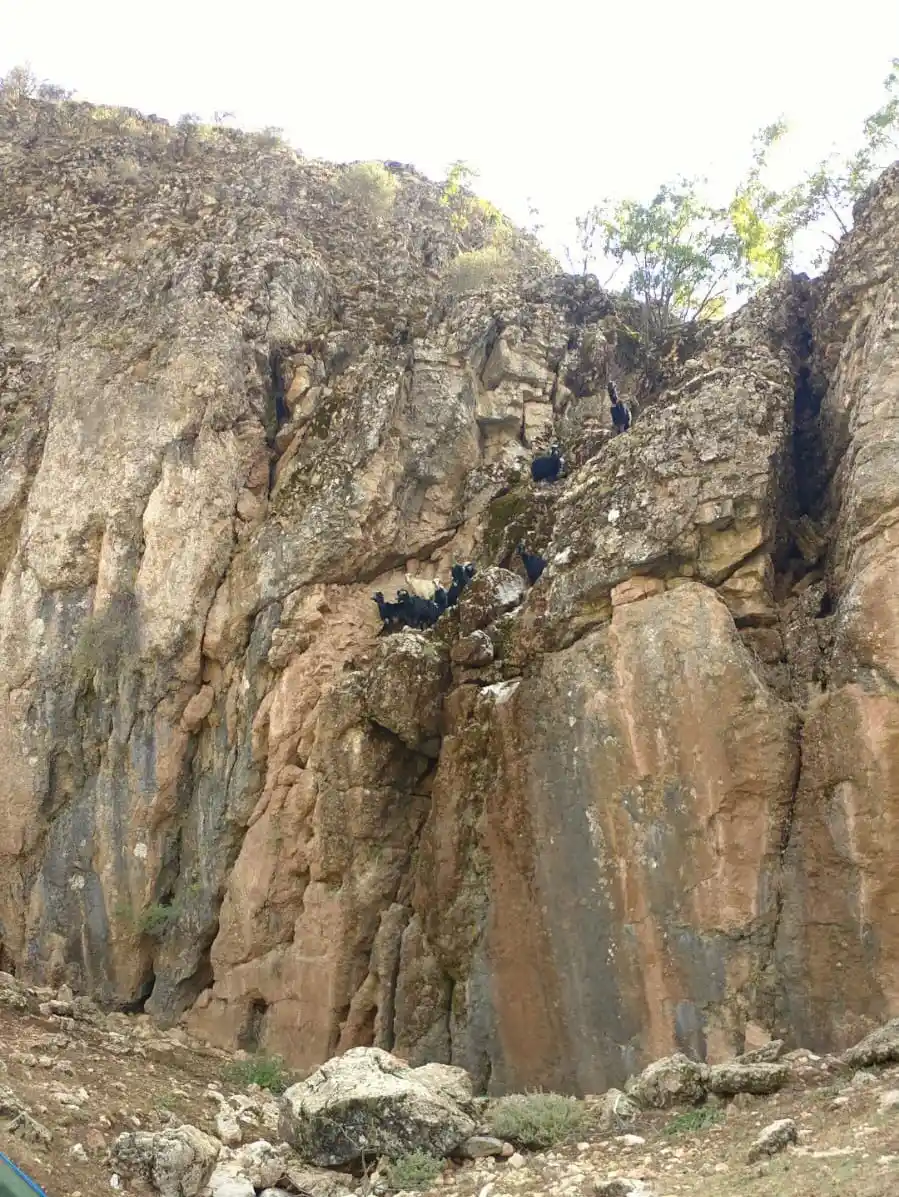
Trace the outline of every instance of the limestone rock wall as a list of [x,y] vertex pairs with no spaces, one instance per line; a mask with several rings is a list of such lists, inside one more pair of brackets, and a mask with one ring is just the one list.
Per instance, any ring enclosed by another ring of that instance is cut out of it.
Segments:
[[[713,331],[645,399],[631,434],[609,437],[605,381],[637,385],[632,312],[588,281],[555,276],[523,238],[505,284],[457,295],[446,267],[490,236],[479,220],[452,221],[435,185],[393,164],[397,198],[387,211],[345,186],[346,171],[238,133],[179,130],[123,112],[25,102],[0,109],[0,578],[0,966],[177,1021],[218,1044],[279,1052],[308,1070],[339,1050],[371,1042],[413,1059],[461,1062],[490,1088],[600,1089],[675,1048],[714,1061],[764,1029],[829,1045],[896,1011],[895,876],[889,850],[897,755],[896,458],[894,316],[897,174],[883,176],[824,280],[785,279]],[[371,592],[396,590],[407,571],[447,579],[452,562],[472,559],[480,569],[459,605],[430,632],[382,637]],[[533,486],[526,464],[557,437],[570,471],[554,488]],[[538,585],[525,590],[513,550],[522,537],[550,561]]]

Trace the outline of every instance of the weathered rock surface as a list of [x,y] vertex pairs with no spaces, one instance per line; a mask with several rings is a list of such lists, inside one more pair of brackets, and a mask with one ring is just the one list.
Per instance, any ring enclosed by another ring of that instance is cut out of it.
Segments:
[[[515,276],[470,295],[451,291],[445,267],[490,234],[477,218],[461,231],[432,183],[401,167],[390,211],[364,211],[343,185],[344,171],[227,129],[207,136],[79,105],[0,104],[4,181],[0,204],[0,822],[0,969],[72,991],[54,1017],[96,1017],[80,996],[145,1007],[220,1046],[280,1052],[306,1072],[353,1046],[388,1046],[412,1061],[464,1065],[479,1086],[601,1092],[673,1051],[713,1064],[734,1056],[753,1029],[840,1050],[898,1011],[899,891],[889,829],[899,818],[899,528],[897,169],[885,173],[820,284],[787,278],[664,365],[628,436],[609,439],[605,383],[612,372],[628,394],[636,385],[632,313],[588,280],[552,276],[520,238]],[[479,573],[433,631],[382,637],[371,593],[400,588],[406,572],[448,580],[452,563],[473,560]],[[571,473],[552,487],[529,483],[528,458],[553,438],[561,442]],[[525,587],[514,549],[521,539],[550,562],[536,587]],[[0,978],[0,1005],[31,1001]]]
[[788,1145],[798,1143],[798,1131],[795,1121],[791,1119],[780,1119],[764,1127],[750,1148],[748,1155],[748,1162],[752,1163],[761,1158],[773,1155],[785,1150]]
[[842,1054],[842,1061],[849,1066],[855,1068],[863,1068],[875,1065],[882,1065],[899,1060],[899,1018],[896,1018],[874,1031]]
[[709,1072],[708,1067],[689,1059],[680,1052],[672,1056],[661,1059],[648,1066],[628,1087],[628,1096],[641,1107],[661,1109],[680,1104],[698,1104],[705,1099]]
[[359,1159],[363,1155],[395,1158],[419,1149],[441,1157],[452,1154],[471,1136],[476,1126],[472,1118],[457,1102],[462,1092],[471,1096],[470,1083],[460,1069],[413,1068],[377,1048],[356,1048],[329,1062],[307,1080],[289,1088],[282,1098],[281,1136],[292,1145],[303,1159],[318,1166],[342,1165]]
[[138,1179],[150,1184],[161,1197],[197,1197],[202,1191],[210,1175],[220,1152],[220,1143],[192,1126],[184,1125],[176,1129],[157,1132],[126,1132],[115,1140],[110,1150],[110,1163],[115,1172],[124,1177]]
[[748,1064],[730,1062],[724,1064],[714,1065],[709,1068],[706,1083],[708,1090],[720,1096],[731,1096],[741,1093],[748,1093],[757,1095],[773,1093],[782,1088],[790,1080],[790,1070],[786,1064],[760,1062]]

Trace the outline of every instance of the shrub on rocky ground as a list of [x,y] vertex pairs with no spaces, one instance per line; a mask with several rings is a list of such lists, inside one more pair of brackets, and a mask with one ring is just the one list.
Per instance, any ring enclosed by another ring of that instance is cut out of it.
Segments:
[[543,1150],[558,1144],[573,1134],[583,1122],[583,1107],[577,1099],[553,1093],[535,1093],[506,1096],[497,1101],[490,1114],[490,1125],[493,1134],[520,1147]]
[[684,1111],[671,1119],[664,1128],[664,1133],[671,1136],[698,1132],[704,1130],[721,1122],[724,1116],[721,1108],[707,1107],[703,1107],[695,1109]]
[[397,1159],[390,1164],[387,1177],[390,1187],[395,1191],[428,1189],[441,1173],[444,1166],[444,1161],[426,1151],[416,1150]]
[[290,1083],[290,1077],[283,1060],[280,1056],[256,1055],[244,1060],[235,1060],[225,1068],[225,1080],[238,1087],[244,1088],[254,1083],[275,1094],[283,1093]]

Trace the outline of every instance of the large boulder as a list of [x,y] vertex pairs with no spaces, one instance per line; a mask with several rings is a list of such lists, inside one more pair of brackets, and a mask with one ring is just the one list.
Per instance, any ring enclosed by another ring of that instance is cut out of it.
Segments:
[[899,1018],[891,1020],[845,1051],[841,1058],[844,1063],[854,1068],[859,1068],[885,1064],[899,1060]]
[[390,637],[380,646],[379,653],[367,677],[365,698],[368,714],[374,722],[394,733],[408,747],[435,756],[439,747],[440,721],[443,696],[449,678],[447,658],[438,646],[415,632]]
[[191,1125],[184,1125],[175,1129],[167,1129],[161,1132],[127,1132],[120,1135],[111,1146],[110,1162],[115,1172],[129,1179],[138,1179],[152,1185],[159,1197],[196,1197],[201,1193],[219,1155],[220,1143]]
[[444,1066],[436,1072],[433,1065],[415,1069],[378,1048],[355,1048],[325,1064],[305,1081],[290,1087],[283,1096],[279,1133],[308,1162],[321,1166],[339,1166],[361,1158],[386,1155],[392,1158],[420,1149],[442,1157],[453,1152],[475,1131],[475,1122],[458,1100],[465,1092],[463,1070]]
[[219,1161],[209,1178],[207,1189],[208,1197],[255,1197],[256,1190],[273,1187],[288,1177],[291,1166],[295,1163],[289,1148],[283,1144],[276,1147],[264,1140],[258,1140],[236,1151],[225,1151],[221,1153]]
[[747,1064],[730,1062],[710,1067],[706,1083],[708,1090],[720,1096],[731,1096],[741,1093],[760,1095],[773,1093],[783,1087],[789,1080],[790,1072],[788,1065],[780,1063],[770,1063],[762,1062]]
[[629,1097],[641,1107],[661,1109],[680,1104],[699,1104],[705,1099],[709,1068],[690,1059],[680,1052],[655,1062],[647,1067],[639,1076],[628,1083],[627,1090]]

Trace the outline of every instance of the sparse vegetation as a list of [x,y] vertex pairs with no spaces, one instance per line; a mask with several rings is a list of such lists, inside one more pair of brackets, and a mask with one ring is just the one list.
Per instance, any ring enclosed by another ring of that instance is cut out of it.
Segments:
[[255,1084],[275,1094],[282,1094],[290,1083],[290,1075],[281,1056],[266,1056],[261,1054],[252,1056],[245,1060],[237,1060],[228,1065],[224,1073],[224,1079],[237,1087],[244,1088],[251,1084]]
[[429,1188],[443,1171],[444,1161],[423,1150],[416,1150],[393,1161],[389,1166],[387,1179],[391,1188],[396,1191],[421,1190]]
[[509,280],[514,270],[514,260],[511,254],[506,248],[490,245],[483,248],[461,253],[448,264],[444,276],[446,287],[453,293],[462,293],[479,290]]
[[681,1112],[674,1116],[664,1129],[665,1134],[671,1136],[694,1133],[705,1130],[722,1122],[724,1118],[723,1110],[716,1107],[701,1107]]
[[152,938],[160,938],[178,917],[180,910],[177,904],[152,903],[143,910],[137,920],[137,928],[139,932]]
[[532,1092],[505,1097],[498,1100],[491,1110],[489,1119],[493,1134],[517,1146],[537,1150],[545,1150],[568,1139],[582,1124],[584,1115],[583,1106],[577,1099],[553,1093]]
[[399,185],[397,179],[379,162],[363,162],[353,164],[345,169],[338,180],[338,189],[345,198],[355,203],[361,208],[378,218],[386,216],[394,204]]
[[47,101],[58,102],[71,99],[74,93],[72,91],[46,80],[39,80],[28,63],[12,67],[0,80],[0,99],[15,101],[27,98],[36,98]]

